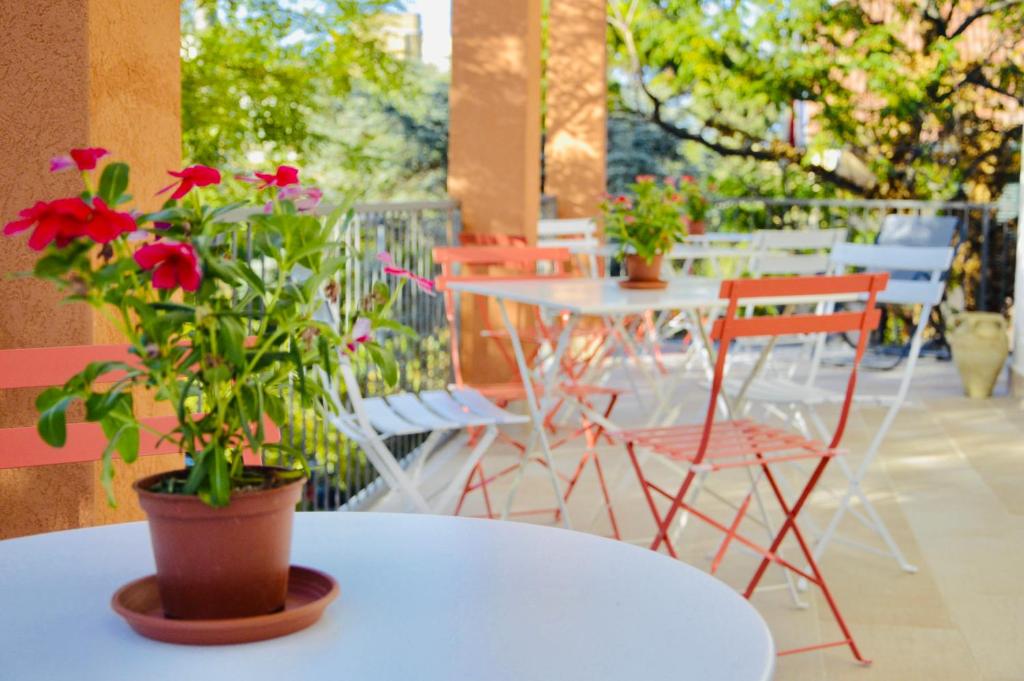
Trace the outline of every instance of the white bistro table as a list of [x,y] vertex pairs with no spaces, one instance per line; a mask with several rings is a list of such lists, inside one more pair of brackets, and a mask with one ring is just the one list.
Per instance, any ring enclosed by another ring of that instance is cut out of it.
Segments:
[[197,647],[161,643],[137,636],[109,607],[110,596],[121,584],[154,571],[146,525],[139,522],[0,541],[0,678],[21,681],[114,680],[179,681],[339,679],[386,681],[562,681],[685,680],[694,681],[766,681],[772,677],[775,649],[766,625],[750,604],[721,582],[689,566],[650,551],[590,535],[524,524],[437,516],[360,513],[298,513],[293,543],[293,563],[322,569],[337,578],[342,593],[312,628],[280,639],[242,645]]

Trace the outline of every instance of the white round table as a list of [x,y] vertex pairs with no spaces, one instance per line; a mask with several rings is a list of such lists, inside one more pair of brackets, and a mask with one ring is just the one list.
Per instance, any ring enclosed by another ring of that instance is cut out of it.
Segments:
[[156,642],[138,636],[109,607],[110,596],[121,584],[154,571],[146,524],[136,523],[55,533],[0,542],[0,677],[14,680],[70,679],[227,681],[334,679],[386,681],[534,681],[673,679],[699,681],[763,681],[771,678],[776,653],[766,625],[754,609],[730,588],[698,570],[648,550],[581,533],[524,524],[434,516],[361,513],[298,513],[293,543],[293,563],[322,569],[338,579],[342,593],[315,626],[285,638],[242,645],[197,648]]

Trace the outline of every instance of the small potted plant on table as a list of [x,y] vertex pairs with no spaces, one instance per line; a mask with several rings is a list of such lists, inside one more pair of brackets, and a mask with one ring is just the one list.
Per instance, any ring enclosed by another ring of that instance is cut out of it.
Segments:
[[665,288],[668,282],[660,280],[663,255],[686,236],[686,229],[683,218],[684,196],[670,177],[660,184],[653,175],[641,175],[628,187],[632,197],[625,195],[608,198],[601,206],[604,214],[606,235],[619,244],[620,256],[624,256],[628,279],[619,282],[621,286],[628,288]]
[[[138,480],[135,487],[149,519],[162,612],[172,619],[201,620],[254,617],[282,610],[288,589],[291,525],[307,466],[300,453],[274,440],[289,411],[310,409],[321,396],[319,384],[306,374],[316,364],[331,372],[338,360],[337,349],[367,345],[383,376],[394,376],[394,359],[371,339],[369,330],[386,316],[394,296],[383,286],[361,310],[344,310],[339,325],[326,324],[318,312],[324,304],[338,304],[340,276],[350,256],[336,237],[346,215],[340,210],[323,219],[309,214],[321,197],[319,190],[300,186],[297,169],[286,167],[250,178],[258,205],[240,223],[227,220],[251,202],[210,201],[222,180],[219,170],[197,164],[174,173],[168,202],[156,213],[126,212],[129,166],[110,162],[94,183],[98,161],[108,154],[104,149],[76,149],[68,159],[54,159],[52,170],[79,169],[86,185],[82,195],[34,204],[3,229],[8,235],[31,230],[27,245],[41,253],[33,274],[56,284],[70,300],[89,304],[116,325],[128,347],[124,361],[91,363],[64,385],[46,390],[38,398],[40,437],[55,447],[66,443],[66,412],[73,403],[82,402],[86,421],[99,423],[109,442],[102,453],[103,480],[110,498],[115,453],[128,463],[138,457],[142,424],[135,414],[135,401],[143,395],[174,410],[176,427],[157,436],[174,444],[189,464],[186,468]],[[297,454],[297,470],[256,465],[250,454],[269,450]]]

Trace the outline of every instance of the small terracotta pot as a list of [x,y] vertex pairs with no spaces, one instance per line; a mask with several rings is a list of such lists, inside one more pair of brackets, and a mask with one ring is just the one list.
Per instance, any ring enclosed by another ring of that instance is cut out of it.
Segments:
[[701,235],[706,233],[705,223],[703,220],[699,221],[695,221],[687,217],[687,233],[692,236]]
[[660,281],[661,268],[663,256],[661,254],[655,255],[649,264],[643,257],[634,254],[626,255],[626,267],[628,280],[634,282],[656,282]]
[[[304,480],[289,481],[271,489],[233,492],[230,505],[222,508],[210,507],[195,496],[154,492],[149,490],[167,475],[182,475],[180,470],[139,479],[133,486],[147,515],[157,570],[158,586],[166,617],[182,619],[222,619],[261,615],[279,611],[284,607],[287,589],[294,510],[302,490]],[[260,472],[277,470],[269,467],[251,467]]]

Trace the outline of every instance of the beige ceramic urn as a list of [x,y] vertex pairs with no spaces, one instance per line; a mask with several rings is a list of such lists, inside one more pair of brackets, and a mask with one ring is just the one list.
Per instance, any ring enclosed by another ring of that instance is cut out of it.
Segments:
[[1006,319],[1000,313],[978,312],[966,312],[955,315],[951,323],[951,329],[947,337],[967,395],[972,398],[983,398],[991,396],[995,384],[1001,371],[1005,365],[1009,349]]

